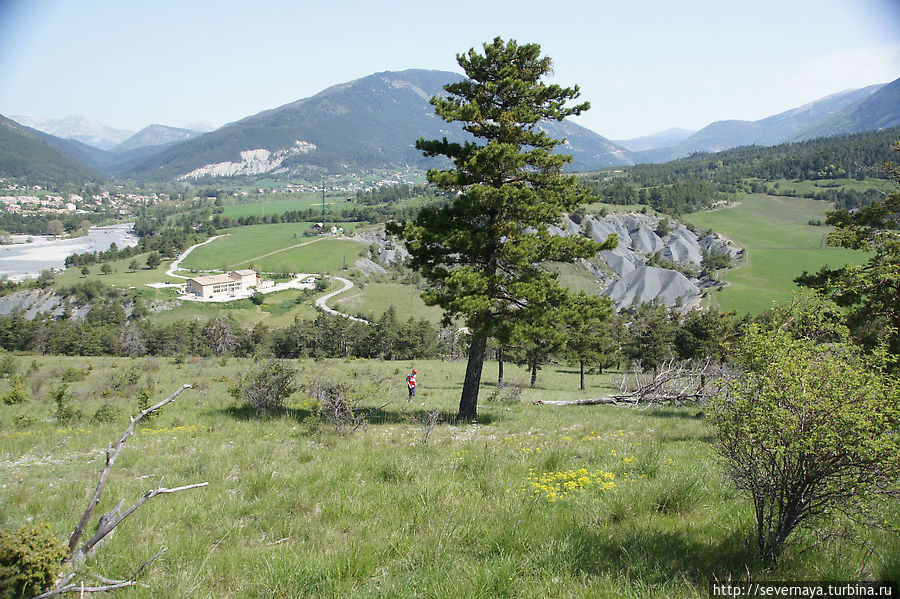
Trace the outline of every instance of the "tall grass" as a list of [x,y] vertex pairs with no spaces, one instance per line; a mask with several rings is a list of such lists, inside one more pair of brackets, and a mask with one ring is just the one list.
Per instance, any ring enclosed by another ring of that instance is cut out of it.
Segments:
[[[155,499],[128,519],[90,562],[90,569],[114,577],[125,576],[162,546],[169,549],[142,577],[143,586],[120,592],[124,597],[551,597],[693,597],[705,595],[710,579],[853,579],[897,575],[896,541],[883,534],[869,534],[870,553],[848,541],[836,541],[805,552],[790,548],[782,565],[768,571],[753,558],[752,509],[722,477],[702,413],[697,408],[535,407],[531,400],[579,397],[577,376],[564,368],[544,368],[536,390],[526,389],[519,403],[482,403],[479,424],[460,426],[447,421],[455,411],[464,364],[418,360],[421,388],[417,403],[407,404],[402,379],[411,363],[340,360],[299,363],[304,378],[327,377],[351,381],[383,376],[393,383],[362,401],[366,407],[388,406],[370,415],[368,426],[346,436],[312,425],[314,404],[300,393],[291,397],[283,414],[258,418],[226,393],[231,379],[245,366],[241,360],[188,360],[179,365],[162,359],[17,358],[38,364],[26,376],[56,379],[68,366],[88,373],[85,379],[69,383],[71,402],[83,417],[64,426],[53,419],[52,384],[44,383],[29,403],[0,407],[0,526],[14,527],[29,519],[47,521],[61,538],[68,534],[86,504],[102,465],[104,445],[118,436],[136,407],[135,389],[115,384],[131,366],[143,373],[133,387],[145,388],[149,374],[160,398],[187,381],[196,384],[130,440],[115,467],[98,513],[107,511],[122,498],[132,500],[151,488],[209,481],[209,487]],[[611,474],[616,487],[578,483],[552,502],[528,481],[581,469]],[[423,445],[420,420],[432,409],[445,416]],[[590,397],[610,390],[612,374],[588,377]],[[104,403],[117,408],[118,422],[95,422],[90,417]],[[509,377],[526,374],[508,365]]]

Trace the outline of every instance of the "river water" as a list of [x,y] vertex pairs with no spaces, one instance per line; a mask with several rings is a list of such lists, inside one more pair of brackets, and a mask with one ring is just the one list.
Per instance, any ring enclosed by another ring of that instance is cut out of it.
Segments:
[[37,277],[43,269],[63,269],[66,257],[72,254],[107,250],[113,242],[120,248],[136,246],[138,242],[137,237],[130,233],[134,223],[125,223],[103,227],[91,228],[87,235],[80,238],[56,240],[40,236],[29,236],[31,243],[18,243],[0,246],[0,277],[5,277],[11,280],[19,281],[31,277]]

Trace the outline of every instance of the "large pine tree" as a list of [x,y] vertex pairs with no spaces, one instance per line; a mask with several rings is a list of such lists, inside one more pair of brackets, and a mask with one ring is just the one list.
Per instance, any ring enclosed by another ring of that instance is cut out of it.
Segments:
[[418,268],[432,285],[424,296],[427,303],[442,306],[446,323],[463,317],[472,336],[458,417],[471,420],[477,416],[477,400],[487,341],[491,336],[506,344],[516,321],[535,319],[538,313],[561,305],[567,295],[553,274],[540,265],[547,260],[568,262],[616,246],[615,236],[600,245],[582,237],[550,236],[548,228],[588,199],[587,193],[572,176],[562,175],[562,168],[572,157],[551,152],[562,140],[551,139],[540,128],[541,120],[560,120],[588,109],[588,103],[566,106],[580,95],[577,86],[569,88],[541,81],[552,72],[550,58],[541,56],[540,46],[496,39],[483,45],[483,55],[473,49],[456,57],[468,78],[445,86],[447,96],[431,98],[437,114],[448,122],[458,121],[477,140],[460,144],[441,140],[418,140],[416,147],[429,156],[444,156],[452,160],[454,168],[429,170],[428,180],[439,187],[457,193],[450,204],[423,210],[413,223],[391,225],[390,230],[405,237],[414,268]]

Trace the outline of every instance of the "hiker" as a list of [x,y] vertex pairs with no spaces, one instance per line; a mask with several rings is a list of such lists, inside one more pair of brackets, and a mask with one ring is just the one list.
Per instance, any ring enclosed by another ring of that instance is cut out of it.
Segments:
[[410,374],[406,378],[408,389],[408,401],[411,402],[415,396],[417,383],[416,378],[417,370],[413,369]]

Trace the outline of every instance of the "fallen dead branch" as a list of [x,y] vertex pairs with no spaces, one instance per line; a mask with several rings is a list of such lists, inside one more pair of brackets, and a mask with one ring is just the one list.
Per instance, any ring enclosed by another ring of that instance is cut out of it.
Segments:
[[619,383],[619,393],[608,397],[578,400],[545,401],[541,400],[534,401],[533,405],[663,405],[681,405],[687,403],[705,403],[718,394],[727,380],[734,377],[734,373],[726,366],[708,359],[701,362],[679,361],[673,360],[664,361],[657,369],[645,371],[637,364],[630,377],[624,374]]
[[[107,446],[105,466],[99,477],[95,491],[86,509],[71,535],[68,544],[70,555],[67,561],[76,571],[87,555],[97,548],[98,544],[129,516],[148,501],[157,496],[208,486],[208,482],[197,483],[171,488],[159,487],[149,490],[124,511],[125,499],[121,500],[113,509],[100,517],[96,532],[79,547],[79,544],[100,500],[113,466],[128,439],[133,433],[138,422],[145,417],[159,410],[176,399],[184,391],[193,387],[189,384],[185,384],[171,395],[158,403],[141,411],[137,416],[131,418],[128,426],[117,442]],[[147,566],[161,556],[167,550],[163,548],[137,568],[130,578],[123,580],[114,580],[95,574],[82,574],[98,581],[94,586],[86,586],[83,579],[77,584],[71,582],[80,573],[72,571],[58,581],[52,588],[37,596],[33,599],[43,599],[66,593],[87,593],[108,591],[135,585],[137,578]]]

